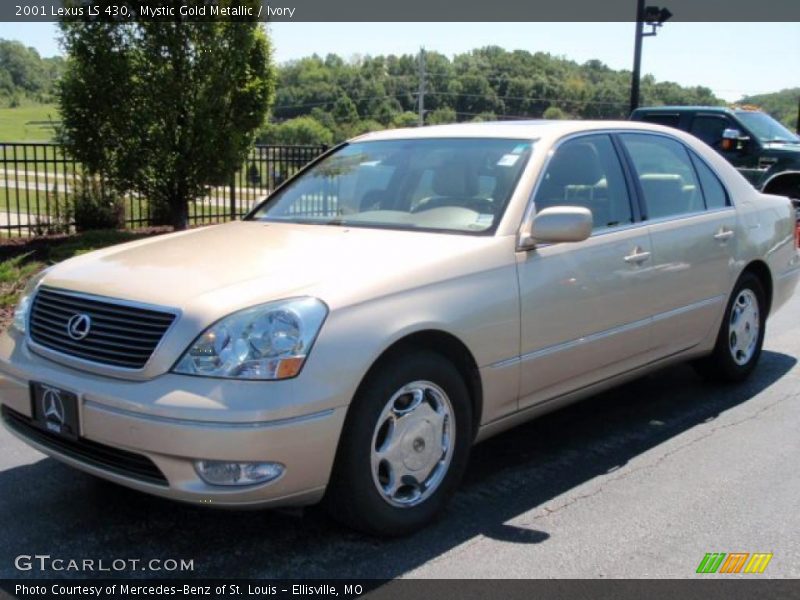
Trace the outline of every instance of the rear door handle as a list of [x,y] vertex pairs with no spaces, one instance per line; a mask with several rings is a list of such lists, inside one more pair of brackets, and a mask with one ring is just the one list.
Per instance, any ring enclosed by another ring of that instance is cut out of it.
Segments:
[[715,240],[722,241],[726,241],[734,236],[734,231],[726,228],[722,228],[713,236]]
[[638,247],[634,249],[633,253],[624,257],[625,262],[632,264],[638,264],[643,262],[647,260],[652,254],[648,251],[644,251]]

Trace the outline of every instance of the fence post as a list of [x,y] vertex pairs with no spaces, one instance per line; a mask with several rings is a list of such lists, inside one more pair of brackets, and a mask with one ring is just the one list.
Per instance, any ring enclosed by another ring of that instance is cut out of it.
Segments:
[[235,220],[237,215],[236,214],[236,179],[235,177],[236,173],[235,171],[231,174],[229,190],[230,200],[230,219]]

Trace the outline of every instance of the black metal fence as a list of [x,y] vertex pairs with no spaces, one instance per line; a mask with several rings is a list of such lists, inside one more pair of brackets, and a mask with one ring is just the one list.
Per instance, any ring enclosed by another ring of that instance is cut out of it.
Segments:
[[[0,237],[33,236],[71,231],[75,225],[71,205],[73,192],[84,178],[82,165],[67,155],[62,146],[54,143],[0,143]],[[208,188],[206,195],[189,202],[189,221],[191,225],[215,223],[240,218],[279,184],[327,149],[323,146],[256,145],[250,151],[245,163],[232,175],[227,185]],[[134,228],[152,225],[152,210],[147,198],[131,193],[124,197],[124,220],[126,227]]]

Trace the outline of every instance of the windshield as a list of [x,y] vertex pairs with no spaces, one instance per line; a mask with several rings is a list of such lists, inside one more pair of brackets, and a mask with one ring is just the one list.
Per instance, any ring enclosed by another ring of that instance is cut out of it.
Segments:
[[750,131],[762,142],[783,142],[800,143],[800,138],[770,116],[762,112],[750,111],[752,112],[737,112],[736,114]]
[[413,139],[357,142],[345,146],[312,167],[271,197],[251,215],[252,219],[282,222],[481,234],[491,233],[498,223],[532,151],[533,142],[516,139],[470,138],[448,138],[444,139]]

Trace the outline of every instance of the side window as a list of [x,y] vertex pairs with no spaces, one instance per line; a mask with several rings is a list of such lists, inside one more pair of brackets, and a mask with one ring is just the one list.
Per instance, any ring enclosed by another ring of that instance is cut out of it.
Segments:
[[711,210],[723,208],[729,205],[729,200],[725,189],[714,172],[708,167],[704,161],[691,152],[691,158],[697,172],[707,208]]
[[552,157],[538,186],[534,200],[537,211],[552,206],[578,206],[587,208],[592,212],[595,230],[616,227],[634,222],[631,205],[621,166],[615,149],[609,135],[590,135],[567,141],[559,147]]
[[645,216],[650,219],[655,219],[697,212],[704,210],[704,203],[700,187],[686,148],[679,142],[665,137],[646,134],[621,134],[621,139],[630,156],[643,193],[646,210]]
[[733,127],[729,119],[721,116],[703,115],[698,115],[693,118],[690,129],[691,133],[715,149],[719,149],[722,139],[723,130]]
[[648,114],[643,117],[643,120],[647,122],[672,127],[677,129],[679,125],[680,115],[676,114]]

